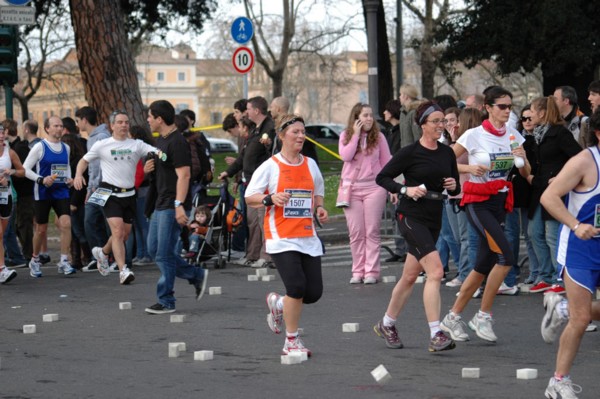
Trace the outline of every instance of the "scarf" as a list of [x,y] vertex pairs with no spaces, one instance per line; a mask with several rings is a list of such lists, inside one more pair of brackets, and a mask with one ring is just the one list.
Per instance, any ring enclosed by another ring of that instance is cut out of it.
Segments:
[[494,135],[499,137],[503,136],[506,132],[506,125],[503,125],[500,129],[496,129],[489,120],[490,119],[487,119],[483,121],[482,126],[486,131]]
[[543,124],[545,125],[540,125],[535,127],[533,133],[537,146],[541,143],[550,126],[549,124]]

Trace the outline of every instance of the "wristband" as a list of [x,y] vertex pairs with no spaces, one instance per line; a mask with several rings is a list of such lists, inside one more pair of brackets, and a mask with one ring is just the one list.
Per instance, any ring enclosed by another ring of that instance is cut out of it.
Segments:
[[575,232],[580,225],[579,221],[572,229],[573,232]]
[[43,185],[43,182],[44,178],[40,176],[41,177],[38,177],[36,181],[38,185]]

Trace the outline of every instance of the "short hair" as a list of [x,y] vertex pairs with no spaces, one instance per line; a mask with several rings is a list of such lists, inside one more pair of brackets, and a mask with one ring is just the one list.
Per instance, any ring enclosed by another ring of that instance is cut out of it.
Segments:
[[435,97],[433,99],[444,111],[449,108],[453,107],[457,107],[457,103],[454,97],[450,95],[446,94],[442,94],[444,95],[439,95]]
[[546,97],[541,97],[534,99],[531,103],[531,107],[532,111],[539,111],[541,110],[546,111],[542,122],[545,124],[556,125],[564,125],[565,122],[561,115],[559,110],[554,96],[550,96]]
[[267,101],[264,97],[260,96],[256,96],[249,99],[248,98],[248,103],[252,104],[253,108],[257,108],[262,115],[267,115],[268,109],[268,103]]
[[61,121],[62,124],[62,119],[60,117],[56,116],[51,116],[46,119],[45,118],[44,124],[44,128],[45,130],[49,128],[50,126],[50,122],[49,122],[52,118],[56,118]]
[[281,96],[277,97],[276,97],[271,101],[273,102],[280,108],[281,108],[283,114],[285,114],[289,112],[290,104],[290,102],[288,98]]
[[109,116],[109,122],[111,125],[114,124],[118,115],[124,115],[128,117],[129,119],[129,117],[126,111],[124,110],[114,110]]
[[6,133],[10,136],[15,137],[18,135],[17,127],[17,123],[14,119],[6,118],[2,123],[4,129]]
[[234,103],[233,108],[240,111],[242,113],[246,111],[247,109],[247,104],[248,100],[243,98],[238,100]]
[[222,128],[224,131],[228,131],[238,126],[238,123],[233,113],[228,113],[230,114],[227,114],[222,123]]
[[575,90],[572,86],[568,86],[566,85],[564,86],[560,86],[555,89],[556,90],[560,90],[563,99],[568,99],[570,105],[577,105],[578,103],[578,98],[577,94]]
[[75,111],[75,116],[80,119],[86,119],[88,123],[89,123],[94,126],[98,124],[98,114],[96,110],[91,107],[87,106],[85,106]]
[[384,108],[384,111],[386,111],[390,112],[391,116],[396,119],[398,120],[400,119],[401,107],[401,103],[398,99],[394,99],[387,102]]
[[173,105],[169,102],[165,100],[158,100],[151,103],[149,107],[149,111],[154,118],[158,118],[158,117],[162,118],[166,125],[171,125],[174,123],[175,111]]
[[594,146],[598,145],[599,141],[595,131],[600,131],[600,107],[589,117],[589,129],[587,129],[586,142],[589,146]]
[[196,121],[196,116],[195,112],[189,109],[185,109],[181,111],[180,111],[179,115],[183,116],[189,119],[191,121],[190,123],[192,127]]
[[186,117],[180,114],[174,116],[174,123],[177,128],[180,132],[184,132],[190,129],[190,123]]
[[600,80],[595,80],[597,81],[592,81],[588,87],[588,91],[590,92],[599,93],[600,95]]
[[496,100],[502,97],[509,96],[512,100],[513,96],[512,93],[502,87],[498,86],[489,86],[484,92],[484,104],[492,106],[491,105],[495,104]]
[[66,117],[62,118],[63,127],[70,133],[68,134],[73,134],[77,135],[79,132],[75,121],[70,117]]
[[27,128],[27,130],[31,133],[29,134],[37,135],[37,133],[39,129],[39,124],[34,120],[28,120],[23,123],[23,127],[24,129]]

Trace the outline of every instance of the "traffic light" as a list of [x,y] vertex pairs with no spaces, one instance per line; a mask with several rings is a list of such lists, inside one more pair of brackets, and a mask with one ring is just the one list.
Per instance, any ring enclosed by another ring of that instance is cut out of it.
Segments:
[[18,79],[18,69],[17,65],[18,51],[18,32],[16,27],[8,26],[0,26],[0,81],[3,85],[7,84],[11,86],[17,83]]

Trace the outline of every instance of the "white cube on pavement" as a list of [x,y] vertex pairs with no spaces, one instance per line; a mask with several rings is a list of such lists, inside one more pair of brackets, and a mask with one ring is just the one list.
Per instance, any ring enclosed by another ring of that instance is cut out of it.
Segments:
[[177,344],[179,352],[186,352],[187,349],[186,344],[185,342],[176,342],[172,344]]
[[26,334],[32,334],[36,333],[36,325],[34,324],[30,324],[32,325],[23,325],[23,333]]
[[522,369],[517,369],[516,374],[517,379],[527,379],[525,380],[533,379],[537,379],[538,375],[538,369],[524,368]]
[[173,323],[183,323],[185,320],[185,315],[171,315],[170,318],[170,322]]
[[530,291],[531,285],[525,284],[521,284],[519,285],[520,293],[530,293]]
[[462,368],[462,378],[480,378],[480,368]]
[[343,332],[358,332],[359,330],[359,323],[344,323],[342,327],[343,327]]
[[259,276],[255,275],[248,275],[248,281],[259,281]]
[[382,282],[385,283],[395,283],[397,281],[396,276],[383,276],[382,278]]
[[222,287],[209,287],[209,295],[221,295],[222,293]]
[[170,358],[175,358],[179,357],[180,353],[179,346],[180,348],[179,343],[169,343],[168,346],[168,354]]
[[128,310],[132,309],[132,305],[131,302],[120,302],[119,305],[119,309],[122,310]]
[[256,276],[260,277],[264,276],[268,274],[268,269],[266,268],[260,268],[255,270],[256,274]]
[[371,371],[371,374],[377,383],[382,384],[384,384],[390,380],[391,380],[391,376],[383,365],[378,365],[375,369]]
[[261,276],[261,280],[263,281],[270,282],[268,281],[273,281],[275,278],[275,276],[273,275],[263,275],[265,276]]
[[293,354],[290,354],[286,355],[282,355],[281,358],[281,364],[287,365],[300,364],[302,361],[302,356],[300,355]]
[[43,317],[43,322],[54,322],[59,320],[59,315],[57,314],[44,314]]
[[416,283],[419,284],[423,284],[425,281],[425,276],[418,276],[416,280]]
[[214,355],[213,351],[204,350],[202,351],[195,351],[194,354],[194,360],[197,361],[202,361],[213,360]]

